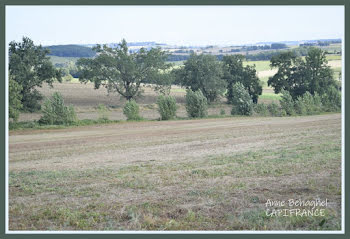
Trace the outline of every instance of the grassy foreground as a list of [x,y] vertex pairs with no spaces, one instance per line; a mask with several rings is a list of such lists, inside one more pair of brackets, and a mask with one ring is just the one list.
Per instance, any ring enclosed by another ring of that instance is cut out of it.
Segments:
[[[232,118],[159,122],[136,122],[99,126],[89,126],[72,129],[13,132],[10,136],[9,211],[10,230],[339,230],[341,226],[340,214],[341,188],[341,134],[340,113],[318,116],[275,118]],[[324,217],[271,217],[266,215],[266,200],[311,199],[318,198],[329,200]]]

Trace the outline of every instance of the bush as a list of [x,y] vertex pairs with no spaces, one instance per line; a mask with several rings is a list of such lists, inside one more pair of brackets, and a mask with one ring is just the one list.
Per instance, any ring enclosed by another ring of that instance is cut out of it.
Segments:
[[242,115],[251,115],[253,111],[253,102],[251,97],[248,92],[240,82],[236,83],[232,86],[232,94],[233,96],[231,102],[232,100],[233,107],[231,113],[233,115],[237,115],[235,114]]
[[225,109],[221,109],[220,111],[220,115],[224,116],[226,114]]
[[68,125],[74,123],[77,119],[75,111],[73,107],[74,106],[66,106],[64,103],[63,97],[62,96],[59,92],[55,92],[50,99],[47,99],[44,103],[42,110],[43,115],[40,119],[39,122],[40,124],[57,125]]
[[312,95],[307,91],[307,92],[303,94],[302,99],[304,103],[306,110],[306,114],[310,115],[315,113],[316,112],[315,108],[314,96]]
[[185,98],[186,102],[186,109],[188,116],[194,118],[201,117],[201,118],[206,116],[207,114],[207,109],[208,107],[206,98],[200,90],[193,92],[191,89],[187,90]]
[[9,112],[9,118],[13,118],[13,122],[17,122],[17,119],[18,121],[20,111],[22,108],[23,107],[21,102],[22,98],[21,91],[23,89],[21,85],[19,85],[15,80],[14,81],[10,75],[9,80],[9,96],[8,94],[9,100],[9,106],[8,104]]
[[254,107],[254,112],[261,116],[268,116],[269,114],[268,105],[267,105],[263,103],[259,104],[255,104]]
[[268,105],[268,109],[270,114],[273,116],[279,116],[281,115],[279,106],[276,103],[272,102],[272,103]]
[[143,119],[139,116],[139,107],[135,100],[131,100],[127,102],[124,107],[123,110],[124,115],[127,117],[127,120],[139,120]]
[[315,93],[313,97],[314,105],[314,113],[318,113],[322,112],[323,109],[321,108],[323,108],[321,96],[316,92]]
[[341,94],[339,90],[338,90],[334,87],[329,87],[323,95],[322,94],[321,100],[323,108],[324,111],[330,112],[334,111],[336,112],[340,110],[341,108]]
[[299,96],[295,102],[295,112],[300,115],[306,115],[308,113],[307,108],[307,107],[302,96]]
[[310,115],[318,113],[322,111],[322,103],[321,98],[316,91],[314,95],[311,95],[308,91],[301,96],[296,99],[295,104],[295,108],[297,113],[301,115]]
[[285,111],[285,114],[290,116],[295,115],[294,101],[292,97],[288,91],[283,90],[281,91],[282,95],[280,101],[281,108]]
[[101,121],[108,121],[109,119],[109,114],[108,110],[106,106],[102,104],[99,104],[97,108],[99,116],[98,120]]
[[158,107],[158,111],[161,116],[161,120],[166,120],[173,119],[176,115],[177,106],[176,105],[176,101],[174,97],[167,95],[168,96],[160,95],[157,100]]

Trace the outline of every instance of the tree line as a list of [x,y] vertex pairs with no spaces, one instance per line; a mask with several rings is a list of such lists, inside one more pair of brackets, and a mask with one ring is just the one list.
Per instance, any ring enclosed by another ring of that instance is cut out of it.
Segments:
[[[105,45],[98,45],[92,49],[97,53],[95,58],[82,58],[77,61],[77,69],[79,73],[79,81],[83,83],[92,82],[95,88],[104,87],[110,92],[118,93],[130,102],[142,94],[142,84],[149,84],[162,95],[169,96],[171,85],[176,84],[186,88],[189,101],[203,101],[203,96],[209,104],[225,96],[229,104],[245,101],[250,101],[246,104],[239,104],[243,107],[252,107],[250,102],[257,104],[259,96],[262,92],[262,86],[254,66],[243,66],[244,55],[229,55],[223,56],[221,62],[213,55],[198,54],[192,53],[184,63],[183,67],[175,68],[167,61],[169,54],[159,48],[148,50],[142,48],[137,52],[129,52],[126,40],[122,40],[116,48],[111,48]],[[33,41],[28,38],[24,37],[22,42],[11,42],[9,49],[9,88],[10,92],[9,103],[9,117],[16,120],[20,110],[32,111],[39,110],[42,96],[36,89],[46,83],[51,87],[54,81],[62,82],[63,73],[61,69],[56,69],[50,61],[48,56],[49,50],[42,47],[34,45]],[[339,91],[337,82],[333,78],[333,71],[327,64],[325,52],[316,48],[310,48],[304,60],[294,52],[289,51],[280,53],[271,58],[271,67],[278,69],[277,73],[268,80],[268,85],[274,88],[275,93],[288,92],[294,101],[306,93],[313,95],[319,94],[325,97]],[[191,96],[192,92],[200,92]],[[132,105],[128,108],[135,109]]]

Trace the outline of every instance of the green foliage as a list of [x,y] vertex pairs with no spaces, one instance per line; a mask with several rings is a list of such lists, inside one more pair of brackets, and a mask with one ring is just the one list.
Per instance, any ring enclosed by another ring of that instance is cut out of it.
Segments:
[[124,107],[123,110],[124,115],[127,117],[127,120],[138,120],[142,119],[139,114],[139,107],[135,100],[131,100],[127,102]]
[[238,82],[232,85],[232,94],[233,96],[231,101],[233,105],[231,113],[233,115],[251,115],[253,112],[253,102],[248,92],[244,87],[242,83]]
[[170,72],[163,72],[165,73],[158,74],[153,77],[150,81],[151,85],[155,92],[156,92],[159,94],[165,95],[169,95],[171,90],[171,87],[175,79],[174,76],[174,74]]
[[254,104],[254,112],[259,115],[262,116],[268,116],[269,114],[269,112],[268,105],[264,104],[265,103],[260,103],[258,104]]
[[21,85],[19,85],[10,75],[9,80],[9,118],[12,118],[14,122],[17,122],[19,115],[20,110],[23,107],[21,101],[22,97],[21,93],[22,89]]
[[[64,82],[65,81],[70,81],[74,78],[78,78],[79,76],[79,72],[77,67],[75,63],[76,62],[69,60],[71,61],[69,61],[62,63],[57,63],[56,62],[55,67],[61,70]],[[50,57],[50,58],[52,62],[52,57]]]
[[80,72],[79,79],[80,81],[85,83],[89,81],[93,82],[97,90],[101,85],[111,92],[116,92],[126,99],[129,100],[133,99],[140,95],[142,92],[140,87],[142,83],[149,83],[149,80],[155,77],[163,71],[171,66],[165,62],[167,58],[167,54],[159,48],[153,48],[149,50],[142,48],[137,52],[130,53],[128,49],[126,41],[123,39],[121,43],[115,48],[110,48],[105,45],[103,46],[98,45],[93,49],[99,54],[94,58],[82,58],[78,60],[77,65]]
[[268,107],[269,112],[271,116],[280,116],[280,109],[278,105],[275,103],[273,102],[269,104]]
[[220,111],[220,115],[222,115],[222,116],[226,114],[225,109],[221,109]]
[[166,120],[173,119],[176,115],[177,106],[176,105],[176,100],[174,97],[170,96],[168,96],[160,95],[157,100],[158,108],[158,112],[159,112],[161,116],[161,120]]
[[308,92],[306,92],[302,97],[302,99],[304,103],[306,109],[306,113],[308,114],[312,114],[315,113],[315,105],[313,96]]
[[[323,107],[322,100],[321,96],[316,92],[315,93],[313,96],[313,112],[315,113],[319,113],[323,111]],[[340,105],[341,107],[341,103],[340,101]]]
[[295,115],[294,101],[292,97],[288,91],[282,90],[281,92],[282,94],[280,102],[280,105],[282,109],[284,112],[282,114],[283,116],[285,112],[285,114],[290,116]]
[[301,115],[310,115],[318,113],[322,111],[322,103],[321,98],[317,92],[316,92],[314,96],[312,95],[308,92],[306,92],[303,96],[299,96],[295,102],[295,108],[297,113]]
[[22,87],[21,93],[22,97],[21,101],[23,105],[24,110],[32,112],[41,109],[38,101],[42,99],[41,94],[34,88],[43,86],[41,85],[46,82],[52,87],[52,83],[57,79],[60,83],[62,80],[60,70],[56,70],[52,64],[49,57],[45,56],[50,52],[46,49],[40,45],[35,47],[33,41],[24,36],[22,42],[17,42],[13,41],[9,43],[9,71],[14,80]]
[[222,79],[223,74],[221,62],[219,62],[215,56],[201,54],[199,55],[192,53],[189,58],[184,64],[184,68],[175,69],[174,72],[176,79],[176,83],[180,84],[180,85],[192,90],[192,91],[196,91],[200,90],[209,102],[213,102],[223,95],[225,91],[226,87],[226,83],[224,79]]
[[271,67],[278,68],[278,72],[268,80],[268,85],[274,88],[275,93],[280,93],[283,89],[289,92],[294,100],[306,93],[308,91],[312,96],[317,92],[321,94],[321,95],[327,91],[327,88],[332,87],[337,85],[336,81],[333,78],[333,71],[327,64],[325,52],[317,48],[309,48],[308,53],[304,60],[292,52],[284,52],[271,58]]
[[188,89],[186,93],[185,100],[186,98],[186,110],[189,117],[194,118],[202,118],[206,116],[207,116],[207,111],[208,107],[207,103],[207,99],[200,90],[193,92],[192,90]]
[[295,101],[295,110],[297,114],[302,115],[306,115],[308,113],[307,108],[307,107],[302,96],[299,96]]
[[90,47],[81,46],[77,45],[55,45],[53,46],[52,46],[44,47],[49,50],[51,55],[62,57],[92,57],[96,55],[96,51],[95,53]]
[[101,121],[108,121],[109,119],[109,113],[107,107],[103,104],[99,104],[97,108],[99,117],[98,120]]
[[337,112],[337,111],[341,110],[341,92],[337,89],[335,87],[331,87],[327,89],[327,91],[321,96],[321,100],[323,107],[323,109],[328,112],[333,112],[333,111]]
[[50,99],[47,99],[44,103],[42,108],[42,112],[43,114],[39,121],[40,124],[53,125],[68,125],[72,124],[77,121],[77,119],[75,111],[72,105],[68,106],[65,105],[62,95],[58,92],[55,92]]
[[232,87],[235,83],[240,82],[248,92],[252,99],[254,103],[258,103],[258,98],[262,93],[262,83],[257,76],[255,66],[246,65],[248,66],[243,67],[244,56],[240,55],[228,55],[223,57],[224,71],[224,78],[227,83],[227,91],[226,96],[230,104],[232,101],[234,96],[232,91]]

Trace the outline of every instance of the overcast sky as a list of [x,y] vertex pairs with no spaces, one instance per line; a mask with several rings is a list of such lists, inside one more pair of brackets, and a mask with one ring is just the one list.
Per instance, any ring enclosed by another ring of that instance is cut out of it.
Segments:
[[79,44],[119,42],[124,37],[128,42],[145,41],[154,41],[160,43],[183,45],[224,45],[245,44],[268,41],[305,40],[325,38],[342,38],[344,30],[344,6],[6,6],[6,38],[7,42],[14,40],[20,41],[23,36],[28,36],[37,44],[49,45],[62,44]]

